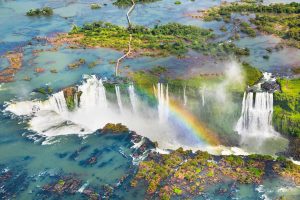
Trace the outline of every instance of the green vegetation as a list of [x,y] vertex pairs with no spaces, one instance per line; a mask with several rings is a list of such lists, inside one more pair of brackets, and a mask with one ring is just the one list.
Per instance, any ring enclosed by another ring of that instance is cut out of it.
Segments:
[[[132,0],[116,0],[113,4],[119,7],[127,7],[132,5]],[[160,0],[135,0],[136,5],[137,4],[142,3],[150,3],[155,2]]]
[[206,14],[209,16],[211,12],[215,14],[217,16],[222,17],[230,14],[236,12],[242,12],[263,13],[270,13],[279,14],[283,13],[288,14],[299,14],[300,12],[300,3],[298,3],[292,2],[294,3],[286,4],[274,4],[266,5],[258,4],[238,3],[231,3],[223,5],[224,6],[216,7],[212,8],[212,10],[208,10]]
[[241,22],[240,25],[241,32],[245,33],[252,37],[255,37],[256,35],[256,33],[254,29],[252,29],[250,25],[246,22]]
[[[215,20],[219,21],[223,19],[226,22],[230,22],[231,14],[236,12],[244,14],[247,13],[255,13],[256,17],[250,20],[253,25],[255,25],[258,30],[279,36],[280,37],[285,40],[287,44],[295,47],[300,48],[300,28],[299,24],[300,10],[300,3],[293,3],[287,4],[275,4],[265,5],[253,3],[230,3],[223,5],[219,7],[214,7],[207,10],[203,13],[204,20],[209,21]],[[250,37],[255,37],[255,32],[248,23],[242,22],[240,25],[241,32],[247,33]]]
[[182,3],[179,1],[175,1],[174,4],[176,5],[180,5]]
[[[80,97],[82,93],[81,91],[76,91],[78,90],[74,87],[67,87],[69,88],[65,88],[63,91],[64,96],[67,106],[70,111],[73,111],[76,107],[76,105],[79,105],[80,101]],[[77,96],[77,98],[74,97]],[[74,101],[77,100],[77,102]]]
[[101,7],[101,5],[96,3],[92,3],[90,6],[91,9],[100,9]]
[[274,160],[272,156],[268,155],[254,154],[252,154],[247,157],[251,159],[257,160],[264,161],[262,160],[270,161]]
[[25,14],[28,16],[49,16],[53,15],[53,9],[49,7],[45,7],[41,9],[36,8],[38,9],[31,9]]
[[48,87],[43,87],[35,89],[34,92],[36,92],[46,95],[52,94],[53,93],[53,89],[51,87],[47,86]]
[[292,136],[300,137],[300,79],[279,79],[278,82],[281,88],[281,92],[276,92],[274,95],[274,104],[273,123],[274,127],[280,132]]
[[262,76],[262,72],[260,71],[256,68],[245,62],[243,62],[242,65],[244,71],[245,83],[250,86],[252,86],[258,82],[261,78]]
[[241,49],[237,47],[232,43],[214,43],[207,41],[214,37],[213,31],[193,26],[175,23],[171,23],[164,25],[158,25],[153,28],[148,28],[144,26],[135,26],[130,28],[126,28],[108,23],[100,21],[89,24],[86,24],[82,27],[75,26],[69,35],[63,37],[75,37],[81,34],[84,37],[77,37],[79,38],[77,42],[82,45],[90,47],[103,47],[114,48],[118,50],[124,50],[128,48],[129,35],[132,34],[131,47],[135,53],[151,56],[163,56],[170,55],[183,56],[190,49],[212,56],[228,56],[228,54],[245,55],[249,55],[249,49]]
[[227,30],[226,26],[224,25],[220,27],[220,29],[222,32],[226,32]]
[[252,19],[251,22],[256,25],[257,29],[259,30],[267,33],[276,35],[284,39],[286,39],[286,43],[291,46],[296,46],[294,47],[300,48],[300,16],[299,14],[257,14],[255,19]]
[[174,193],[178,195],[181,195],[182,194],[182,190],[178,188],[174,188]]
[[49,72],[54,73],[58,73],[57,69],[54,68],[49,70],[51,71]]
[[120,133],[128,133],[129,129],[124,125],[123,125],[120,123],[115,124],[109,123],[105,125],[100,131],[102,133],[111,133],[115,134]]
[[82,65],[85,64],[86,60],[85,62],[85,59],[81,58],[79,59],[77,59],[79,60],[75,62],[68,65],[69,70],[70,69],[74,69],[77,68]]
[[141,182],[144,186],[145,181],[147,185],[147,193],[151,200],[156,194],[163,199],[175,199],[182,195],[192,198],[202,193],[206,186],[224,182],[230,180],[236,181],[240,183],[249,184],[261,184],[264,179],[264,177],[275,176],[279,175],[292,181],[299,185],[300,177],[300,167],[285,159],[280,159],[275,160],[269,156],[258,155],[242,156],[237,156],[233,155],[227,156],[214,156],[204,152],[198,151],[194,153],[191,150],[185,151],[181,148],[168,154],[161,155],[159,154],[153,154],[144,161],[139,164],[139,169],[131,183],[134,188]]
[[[183,78],[176,78],[176,79],[165,77],[165,79],[168,83],[169,89],[172,93],[182,89],[184,87],[197,89],[203,85],[210,85],[212,86],[217,84],[224,80],[224,74],[220,73],[221,74],[203,74],[192,76],[187,79]],[[157,66],[149,70],[132,72],[129,77],[134,81],[136,85],[142,86],[144,88],[148,88],[152,89],[153,85],[157,83],[161,75],[167,75],[167,69],[161,66]],[[242,90],[237,91],[244,91],[246,85],[252,86],[258,82],[262,78],[262,73],[256,68],[247,63],[242,63],[242,68],[245,79],[245,85],[241,85],[241,87],[234,87]]]
[[89,69],[90,68],[94,68],[98,63],[97,61],[94,61],[88,64]]

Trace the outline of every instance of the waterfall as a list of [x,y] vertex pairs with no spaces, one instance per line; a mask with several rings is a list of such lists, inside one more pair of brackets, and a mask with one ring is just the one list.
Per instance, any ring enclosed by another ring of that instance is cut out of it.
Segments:
[[118,105],[121,113],[123,113],[123,106],[121,98],[120,89],[118,85],[115,85],[115,88],[117,100]]
[[89,76],[85,83],[78,87],[78,90],[82,92],[82,94],[80,98],[80,107],[85,108],[89,108],[94,106],[98,106],[104,108],[108,107],[107,106],[107,101],[106,96],[105,87],[104,87],[101,79],[99,80],[93,75],[94,76]]
[[133,85],[129,85],[128,89],[130,101],[132,106],[133,112],[136,112],[137,110],[137,98],[134,90],[134,86]]
[[157,90],[158,107],[158,113],[160,122],[161,122],[165,121],[168,117],[169,97],[168,88],[168,84],[165,88],[165,93],[164,90],[164,85],[162,83],[158,83],[156,92]]
[[247,93],[245,91],[242,106],[242,111],[241,116],[237,123],[236,130],[242,137],[247,137],[264,138],[271,137],[277,135],[275,131],[272,126],[273,102],[273,94],[266,92],[259,92],[255,93],[251,92]]
[[184,106],[188,105],[187,104],[187,100],[186,91],[186,86],[184,86],[183,90],[183,94]]
[[[67,112],[68,110],[65,99],[63,92],[64,91],[60,91],[60,92],[54,94],[50,97],[49,102],[50,105],[49,106],[53,108],[55,112],[60,113]],[[39,111],[40,107],[41,106],[37,105],[36,106],[32,108],[37,109],[38,109]]]
[[205,94],[204,96],[205,92],[205,87],[200,88],[199,90],[201,97],[202,106],[204,107],[205,105]]

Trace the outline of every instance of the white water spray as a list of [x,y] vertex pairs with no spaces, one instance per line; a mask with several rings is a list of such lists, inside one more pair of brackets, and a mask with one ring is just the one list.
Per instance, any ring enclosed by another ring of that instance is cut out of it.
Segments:
[[158,106],[158,110],[159,118],[160,122],[163,122],[167,120],[168,118],[169,109],[168,111],[169,105],[169,101],[168,84],[165,88],[164,85],[162,83],[158,83],[157,86],[157,92]]
[[98,106],[104,108],[108,107],[107,106],[107,102],[105,90],[105,86],[104,88],[101,78],[99,81],[94,75],[92,76],[87,77],[86,82],[86,83],[79,86],[78,89],[78,90],[82,92],[82,94],[80,98],[80,107],[83,108],[88,108],[94,106]]
[[[57,113],[63,113],[67,111],[67,107],[64,96],[63,91],[61,91],[55,94],[49,99],[49,103],[51,104],[51,107],[55,107],[54,108]],[[35,107],[32,108],[35,109],[40,110],[39,105],[38,105]],[[35,112],[34,109],[33,112]]]
[[243,99],[242,112],[240,119],[238,121],[236,128],[237,132],[243,137],[247,137],[266,138],[276,136],[277,132],[273,129],[272,124],[273,102],[273,94],[266,92],[259,92],[255,93],[251,92],[247,93],[245,91]]
[[123,113],[123,106],[121,98],[120,89],[118,85],[116,85],[115,88],[117,100],[118,105],[121,113]]
[[204,108],[205,104],[205,87],[203,87],[200,89],[201,99],[202,105]]
[[138,101],[135,93],[134,87],[133,85],[129,85],[128,89],[130,101],[132,106],[133,112],[135,112],[136,114],[137,110],[137,105]]
[[186,86],[184,86],[183,90],[183,94],[184,106],[188,105],[187,104],[187,100],[186,91]]

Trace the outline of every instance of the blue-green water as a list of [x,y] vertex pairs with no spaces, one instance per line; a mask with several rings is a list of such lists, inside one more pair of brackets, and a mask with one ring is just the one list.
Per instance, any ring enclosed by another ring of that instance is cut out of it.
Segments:
[[[29,130],[28,119],[1,112],[0,116],[0,177],[10,171],[13,178],[8,180],[0,179],[0,197],[4,199],[37,199],[58,198],[44,193],[41,188],[45,184],[53,182],[71,174],[81,180],[81,185],[87,184],[90,188],[103,196],[105,192],[101,188],[106,185],[114,188],[111,199],[142,199],[145,194],[145,187],[131,188],[129,180],[125,180],[123,184],[117,185],[124,175],[132,175],[137,168],[130,156],[135,150],[131,148],[132,144],[128,135],[118,136],[102,135],[95,133],[82,137],[78,133],[47,139],[36,133]],[[12,100],[17,101],[22,101],[36,98],[36,94],[32,93],[34,89],[48,85],[57,91],[64,87],[80,83],[83,74],[96,74],[100,77],[111,77],[114,72],[114,64],[110,63],[120,57],[123,53],[110,49],[69,49],[61,46],[57,51],[47,51],[35,54],[31,51],[52,48],[40,43],[28,45],[34,37],[50,36],[56,33],[69,31],[73,24],[81,25],[87,22],[101,20],[124,26],[128,25],[125,16],[127,9],[115,7],[110,0],[100,1],[107,4],[98,10],[91,10],[89,5],[95,1],[42,1],[22,0],[10,1],[0,0],[0,55],[5,55],[6,51],[21,50],[24,56],[22,69],[15,76],[15,82],[0,84],[0,99],[1,111],[6,108],[6,103]],[[191,1],[182,1],[182,5],[175,5],[173,0],[164,0],[149,4],[137,5],[131,17],[133,23],[152,27],[158,23],[178,22],[213,29],[219,37],[223,37],[223,33],[218,29],[224,24],[221,22],[206,22],[188,17],[188,13],[214,6],[219,5],[220,1],[201,0]],[[124,60],[123,66],[129,65],[129,69],[122,69],[123,76],[131,71],[151,68],[159,65],[167,67],[171,76],[187,77],[192,74],[203,73],[212,73],[224,71],[224,65],[215,61],[211,58],[191,51],[188,58],[180,59],[174,57],[158,58],[142,57]],[[286,74],[290,74],[289,68],[299,65],[300,61],[300,50],[292,48],[285,48],[277,52],[272,52],[268,61],[261,57],[266,53],[265,48],[274,46],[278,43],[277,39],[270,36],[259,36],[254,39],[245,37],[236,43],[240,46],[250,48],[251,56],[243,59],[263,70]],[[285,186],[281,180],[273,179],[264,182],[264,190],[257,190],[258,185],[238,185],[233,188],[232,183],[214,187],[198,199],[226,199],[230,198],[247,199],[264,199],[263,195],[274,198],[284,194],[290,199],[299,196],[299,189]],[[24,16],[27,10],[45,6],[50,6],[54,8],[54,15],[50,17],[36,17],[31,18]],[[199,101],[190,100],[187,108],[198,114],[199,118],[203,117]],[[67,65],[74,62],[80,58],[84,58],[87,63],[77,69],[70,70]],[[88,197],[78,192],[73,195],[65,195],[60,199],[86,199]],[[87,166],[83,163],[93,155],[97,155],[97,161],[95,165]],[[0,61],[0,70],[5,68],[8,64],[7,58],[1,56]],[[228,188],[228,196],[216,194],[220,187]],[[46,72],[38,74],[33,70],[38,67],[43,67]],[[95,61],[99,63],[93,68],[89,68],[88,64]],[[24,81],[24,77],[30,77],[32,81]],[[3,193],[11,194],[10,198],[4,197]],[[51,73],[50,69],[56,69],[58,73]],[[234,105],[239,111],[240,102]],[[234,111],[231,115],[238,117]],[[220,122],[224,116],[220,115]],[[194,138],[190,134],[187,138]],[[46,141],[50,144],[42,145]],[[73,157],[79,151],[78,156]],[[229,113],[224,111],[224,115]]]

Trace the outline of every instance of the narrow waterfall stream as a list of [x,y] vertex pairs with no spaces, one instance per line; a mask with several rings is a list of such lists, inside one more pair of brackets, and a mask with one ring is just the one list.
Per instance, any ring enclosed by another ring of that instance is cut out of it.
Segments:
[[165,122],[167,120],[168,116],[169,99],[168,86],[169,85],[165,86],[161,83],[158,83],[157,85],[157,89],[154,90],[157,92],[158,106],[158,110],[159,118],[160,122]]
[[137,112],[138,101],[137,97],[135,93],[134,87],[131,83],[131,85],[129,85],[128,89],[130,100],[132,106],[133,112],[137,113],[135,112]]
[[115,87],[115,88],[117,100],[118,106],[120,110],[121,113],[123,113],[123,105],[120,92],[120,88],[117,84]]

